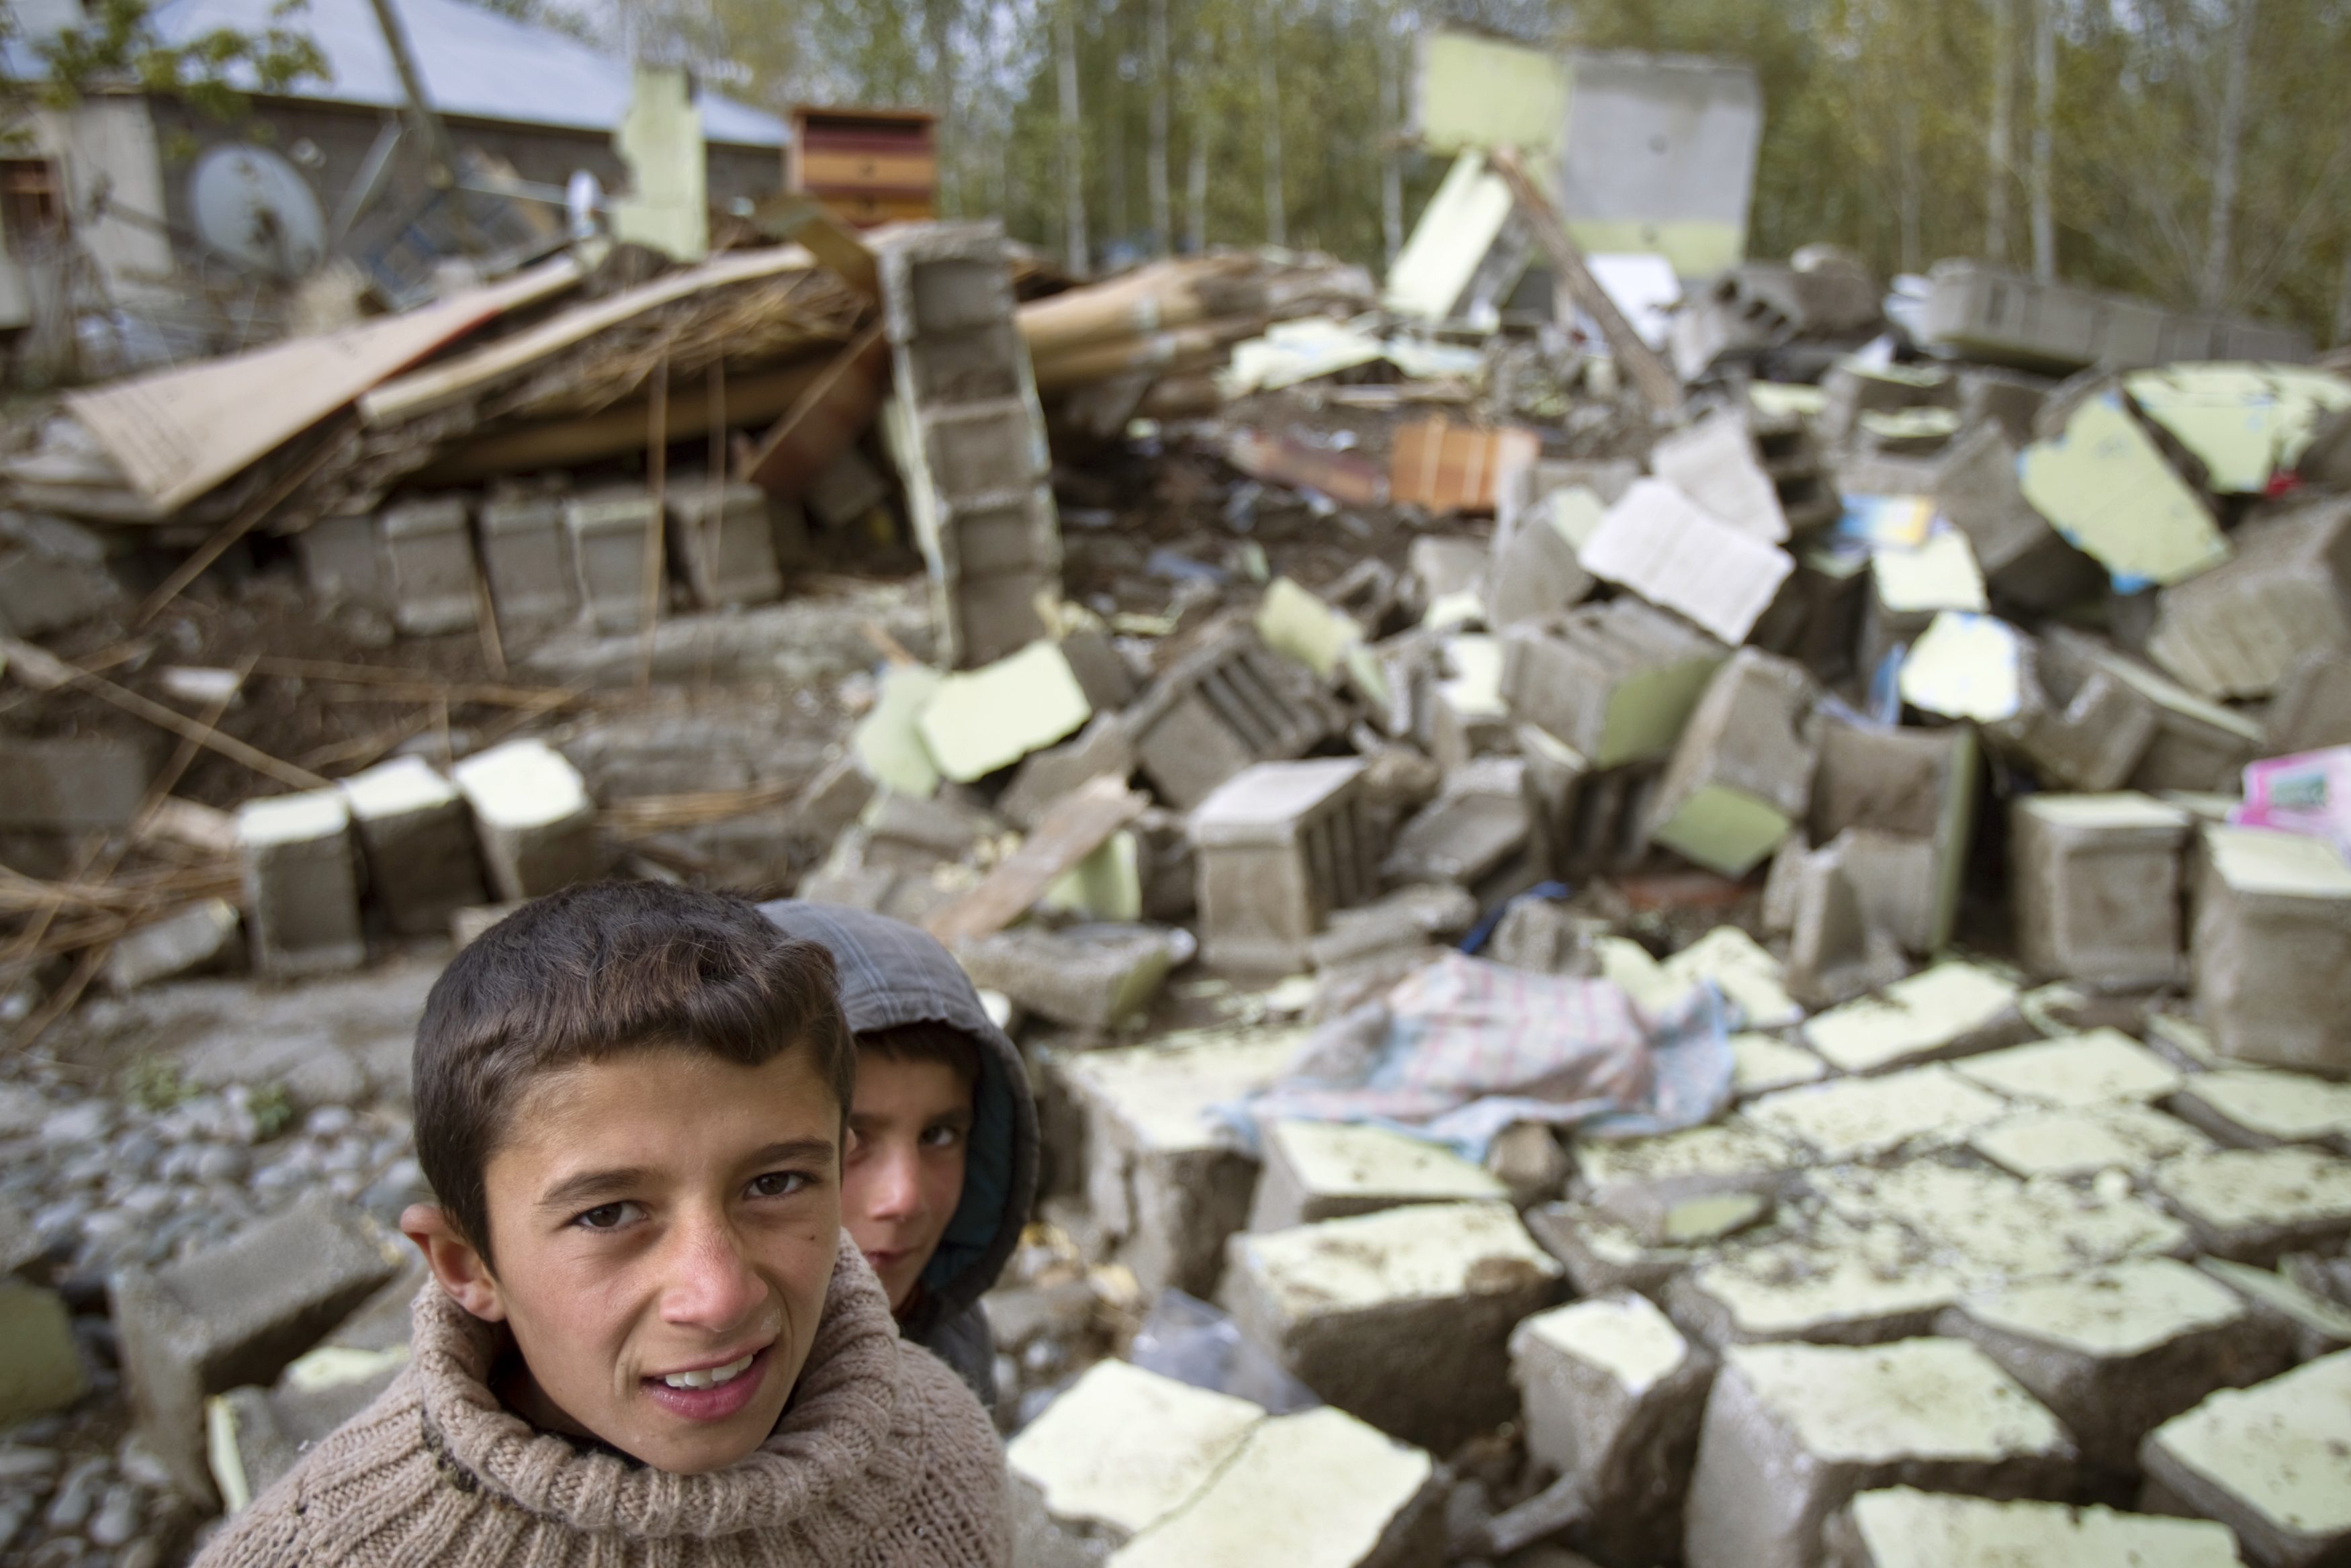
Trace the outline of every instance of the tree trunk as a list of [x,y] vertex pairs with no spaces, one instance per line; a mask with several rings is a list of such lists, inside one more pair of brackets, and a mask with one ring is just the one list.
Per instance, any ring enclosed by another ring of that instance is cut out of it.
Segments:
[[1985,257],[1994,265],[2004,265],[2008,259],[2012,125],[2015,96],[2015,0],[1991,0],[1994,55],[1991,110],[1986,142],[1987,162]]
[[2053,206],[2053,127],[2056,94],[2055,0],[2034,0],[2036,11],[2033,62],[2034,108],[2031,171],[2031,223],[2034,276],[2044,282],[2054,282],[2057,276],[2055,234]]
[[955,109],[956,74],[952,35],[956,0],[924,0],[924,24],[926,47],[931,56],[929,100],[936,117],[934,142],[938,187],[938,208],[943,215],[959,212],[960,182],[955,160],[958,150]]
[[2221,309],[2229,289],[2233,210],[2239,181],[2239,164],[2243,131],[2247,69],[2256,0],[2237,0],[2233,8],[2221,112],[2211,180],[2205,261],[2198,293],[2199,306],[2208,312]]
[[1150,84],[1147,173],[1152,252],[1162,257],[1169,254],[1173,230],[1169,178],[1170,64],[1167,31],[1167,0],[1149,0],[1147,21]]
[[1082,150],[1073,0],[1059,0],[1056,9],[1056,38],[1058,57],[1058,97],[1063,205],[1063,234],[1066,262],[1071,273],[1081,277],[1091,272],[1083,185]]
[[1275,54],[1277,31],[1272,0],[1259,0],[1254,8],[1257,22],[1266,242],[1276,246],[1287,245],[1286,212],[1283,193],[1280,85]]
[[[1186,252],[1193,254],[1205,253],[1207,234],[1209,121],[1200,104],[1200,90],[1196,79],[1191,82],[1187,92],[1189,130],[1186,180]],[[1193,67],[1196,78],[1200,67],[1196,60]]]
[[1379,39],[1382,227],[1386,261],[1392,265],[1404,244],[1402,178],[1402,49],[1390,20],[1384,16]]
[[2351,347],[2351,246],[2347,246],[2341,268],[2335,308],[2333,337],[2335,348]]

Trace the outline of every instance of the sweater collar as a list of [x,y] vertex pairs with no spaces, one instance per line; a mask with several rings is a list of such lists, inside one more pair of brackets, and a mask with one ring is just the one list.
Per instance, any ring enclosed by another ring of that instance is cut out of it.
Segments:
[[637,1538],[711,1537],[785,1527],[819,1511],[836,1511],[872,1492],[853,1481],[871,1473],[890,1429],[899,1392],[898,1334],[880,1283],[844,1230],[814,1344],[789,1401],[770,1437],[753,1454],[722,1470],[687,1476],[667,1472],[534,1428],[499,1403],[487,1386],[499,1341],[493,1325],[475,1318],[429,1282],[414,1306],[412,1366],[428,1437],[456,1480],[502,1496],[531,1513],[584,1532],[620,1532]]

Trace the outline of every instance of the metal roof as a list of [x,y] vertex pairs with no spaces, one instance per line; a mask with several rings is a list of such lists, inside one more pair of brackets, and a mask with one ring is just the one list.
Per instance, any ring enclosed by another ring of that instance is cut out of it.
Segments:
[[[403,21],[426,92],[437,111],[452,116],[604,132],[616,129],[632,98],[631,67],[565,35],[513,20],[465,0],[392,0]],[[168,0],[152,13],[152,23],[166,43],[183,44],[220,27],[253,33],[276,25],[308,34],[328,59],[332,80],[304,79],[285,96],[307,100],[393,108],[404,103],[399,78],[369,0],[316,0],[281,17],[277,0]],[[705,90],[698,95],[707,141],[735,145],[780,148],[789,138],[782,119]]]

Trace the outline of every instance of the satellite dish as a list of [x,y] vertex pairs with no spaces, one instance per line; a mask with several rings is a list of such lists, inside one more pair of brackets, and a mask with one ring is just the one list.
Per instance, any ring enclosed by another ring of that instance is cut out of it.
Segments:
[[325,258],[324,222],[318,199],[301,174],[284,158],[269,150],[244,145],[220,145],[201,156],[190,179],[189,200],[198,234],[210,248],[266,275],[289,282],[308,275]]

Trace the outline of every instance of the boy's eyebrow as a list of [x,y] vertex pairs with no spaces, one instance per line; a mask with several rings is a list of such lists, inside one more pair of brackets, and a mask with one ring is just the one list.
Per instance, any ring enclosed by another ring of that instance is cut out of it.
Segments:
[[[581,1172],[564,1179],[543,1193],[537,1205],[543,1210],[561,1210],[646,1185],[653,1179],[654,1173],[643,1168],[621,1168]],[[776,1142],[759,1148],[745,1163],[765,1165],[799,1160],[829,1161],[835,1156],[837,1144],[830,1138],[808,1138]]]

